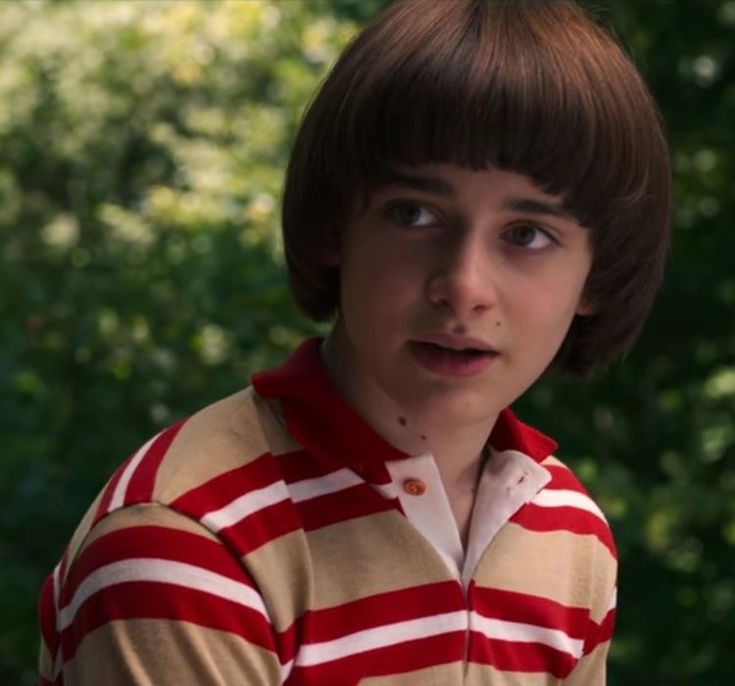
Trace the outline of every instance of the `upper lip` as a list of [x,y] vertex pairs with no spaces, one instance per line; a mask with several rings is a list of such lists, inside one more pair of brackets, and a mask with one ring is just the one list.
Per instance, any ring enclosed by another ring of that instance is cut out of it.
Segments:
[[454,350],[463,350],[470,349],[493,353],[497,352],[493,347],[484,341],[475,337],[439,332],[426,335],[416,340],[416,342],[423,343],[429,343]]

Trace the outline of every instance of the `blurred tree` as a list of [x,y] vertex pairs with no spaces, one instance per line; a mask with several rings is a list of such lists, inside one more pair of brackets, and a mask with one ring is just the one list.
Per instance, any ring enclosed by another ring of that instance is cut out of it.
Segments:
[[[243,1],[154,1],[56,2],[39,0],[0,3],[0,455],[0,684],[35,684],[36,629],[34,608],[39,587],[83,511],[116,463],[163,425],[247,384],[250,372],[276,362],[314,328],[297,315],[286,292],[278,234],[278,207],[282,173],[299,114],[325,71],[357,27],[387,4],[387,0]],[[660,101],[671,136],[676,184],[676,234],[671,266],[656,312],[640,343],[627,360],[586,384],[548,378],[520,403],[521,414],[561,439],[561,456],[573,464],[602,503],[617,534],[622,561],[619,627],[611,661],[612,686],[729,685],[735,664],[735,464],[735,238],[735,1],[640,3],[626,0],[600,7],[636,56]]]

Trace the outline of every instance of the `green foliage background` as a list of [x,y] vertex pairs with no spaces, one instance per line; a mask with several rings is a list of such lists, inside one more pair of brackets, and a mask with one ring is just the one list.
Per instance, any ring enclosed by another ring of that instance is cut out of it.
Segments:
[[[278,209],[282,172],[300,111],[343,44],[386,0],[233,0],[224,2],[148,0],[68,2],[8,0],[0,8],[0,684],[35,684],[36,593],[81,514],[116,464],[163,425],[247,384],[250,372],[281,360],[313,327],[297,315],[287,296],[278,233]],[[671,266],[654,315],[637,349],[624,361],[587,384],[548,379],[521,402],[521,415],[561,439],[561,455],[574,465],[607,512],[617,535],[622,560],[619,624],[610,664],[612,686],[729,685],[735,670],[735,242],[735,2],[642,2],[626,0],[599,6],[635,55],[661,104],[670,133],[675,171],[676,227]]]

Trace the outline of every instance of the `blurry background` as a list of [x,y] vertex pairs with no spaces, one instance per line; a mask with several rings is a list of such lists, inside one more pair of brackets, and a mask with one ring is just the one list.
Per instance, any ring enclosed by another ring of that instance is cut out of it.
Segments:
[[[296,313],[287,296],[278,232],[278,209],[282,172],[300,111],[340,48],[385,0],[88,1],[84,2],[6,0],[0,3],[0,685],[35,684],[36,629],[35,606],[38,589],[84,510],[113,468],[158,428],[247,384],[250,372],[281,360],[313,327]],[[552,379],[537,387],[518,408],[522,416],[561,440],[560,455],[573,465],[608,514],[619,542],[621,561],[619,629],[610,661],[612,686],[726,685],[735,673],[735,10],[735,1],[619,1],[594,4],[631,49],[662,106],[672,145],[676,189],[675,240],[671,264],[655,313],[637,349],[624,361],[586,385]]]

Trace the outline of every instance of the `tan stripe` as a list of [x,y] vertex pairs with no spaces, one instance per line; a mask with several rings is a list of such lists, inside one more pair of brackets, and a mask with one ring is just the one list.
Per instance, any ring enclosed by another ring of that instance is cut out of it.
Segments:
[[[78,554],[79,549],[83,544],[93,522],[105,489],[103,488],[85,514],[79,523],[75,531],[70,540],[68,547],[68,557],[69,561],[73,560]],[[61,581],[63,582],[68,574],[69,565],[67,565],[65,577]]]
[[[547,673],[527,673],[502,671],[492,666],[469,663],[465,683],[469,685],[516,686],[556,686],[562,682]],[[588,686],[598,686],[596,683]],[[564,686],[568,683],[564,681]]]
[[65,686],[86,686],[90,684],[104,684],[108,686],[128,686],[132,683],[149,684],[201,684],[225,686],[231,684],[281,684],[280,664],[274,654],[229,633],[205,628],[188,623],[169,620],[138,619],[112,622],[102,626],[86,637],[64,672]]
[[309,589],[313,583],[313,576],[310,563],[310,557],[303,531],[299,530],[285,535],[259,548],[246,557],[245,563],[261,591],[275,630],[279,632],[285,631],[293,622],[307,610],[310,597]]
[[447,581],[453,578],[432,547],[401,514],[393,511],[347,521],[307,533],[312,556],[314,578],[319,580],[313,603],[315,609],[330,607],[371,595],[415,586],[418,580],[423,584]]
[[597,646],[589,655],[583,657],[569,676],[564,681],[564,686],[605,686],[605,667],[607,655],[609,651],[610,643],[606,642]]
[[252,401],[252,393],[246,389],[206,408],[189,418],[177,435],[168,450],[159,468],[154,493],[154,499],[163,502],[171,502],[186,492],[221,474],[245,465],[268,451],[268,446],[262,435]]
[[112,512],[99,522],[91,531],[78,550],[79,554],[92,543],[101,537],[110,533],[127,528],[143,526],[160,526],[194,534],[213,541],[219,540],[199,523],[187,517],[156,503],[146,503],[129,506]]
[[606,547],[595,536],[581,536],[567,532],[537,532],[529,531],[514,523],[508,523],[498,534],[486,551],[475,574],[476,581],[479,585],[503,590],[534,594],[569,606],[580,607],[591,607],[592,620],[599,622],[605,616],[615,582],[616,562]]
[[53,657],[50,653],[43,639],[41,639],[39,647],[38,669],[40,677],[44,678],[49,681],[52,681],[53,675]]
[[[462,666],[456,663],[446,665],[442,665],[394,675],[378,676],[367,678],[360,680],[360,686],[425,686],[432,685],[443,686],[462,683]],[[468,685],[476,682],[467,681]]]
[[544,459],[541,463],[544,467],[551,466],[560,467],[566,469],[570,471],[566,464],[565,464],[555,456],[551,455]]
[[339,605],[372,595],[413,587],[419,578],[422,584],[447,581],[453,579],[429,543],[422,539],[408,522],[397,512],[387,512],[347,521],[304,534],[300,531],[289,533],[259,548],[246,556],[245,563],[262,592],[275,628],[282,632],[307,609],[318,610]]
[[302,449],[302,447],[289,433],[279,400],[275,398],[262,398],[253,392],[254,404],[257,410],[261,429],[272,454],[279,455]]

